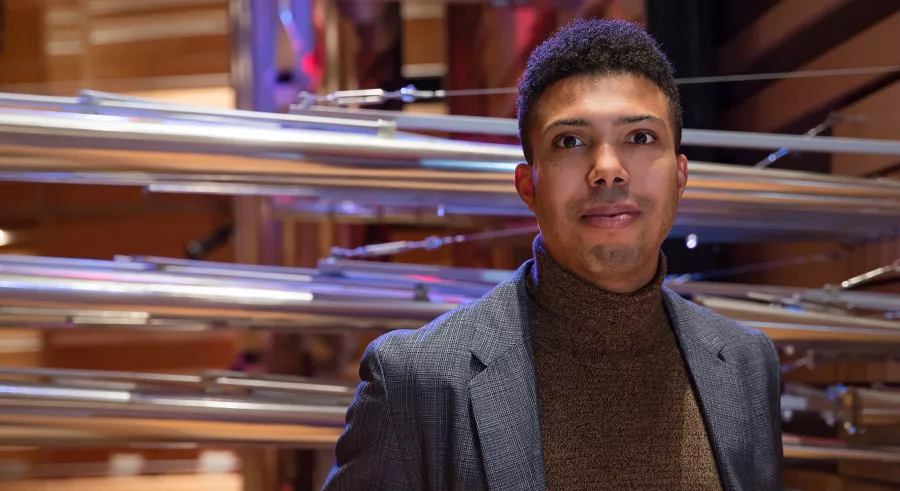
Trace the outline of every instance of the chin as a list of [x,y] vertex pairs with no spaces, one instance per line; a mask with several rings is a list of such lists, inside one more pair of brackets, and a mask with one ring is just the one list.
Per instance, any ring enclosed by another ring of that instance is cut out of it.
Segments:
[[643,254],[643,247],[633,242],[628,243],[622,242],[617,243],[610,243],[596,244],[590,248],[589,257],[590,261],[595,264],[600,268],[608,270],[610,269],[622,271],[626,271],[639,267],[642,262]]

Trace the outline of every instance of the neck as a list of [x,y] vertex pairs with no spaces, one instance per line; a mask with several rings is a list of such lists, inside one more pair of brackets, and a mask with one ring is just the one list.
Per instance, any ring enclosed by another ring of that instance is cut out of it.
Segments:
[[565,266],[566,262],[572,263],[574,261],[564,261],[565,256],[557,254],[557,250],[552,252],[540,234],[538,238],[542,254],[552,257],[559,265],[573,274],[605,291],[622,294],[635,292],[653,281],[657,274],[660,264],[658,260],[649,261],[639,267],[638,271],[632,272],[626,275],[618,274],[607,274],[603,271],[588,271],[580,270],[573,265]]
[[540,234],[533,243],[535,265],[528,280],[528,289],[537,307],[537,318],[545,319],[540,329],[535,329],[535,337],[549,336],[550,342],[573,353],[624,352],[632,353],[648,350],[652,351],[663,341],[661,329],[668,330],[668,322],[662,302],[662,285],[666,271],[665,256],[660,252],[658,264],[649,281],[627,293],[612,291],[600,287],[576,275],[556,262],[545,249]]

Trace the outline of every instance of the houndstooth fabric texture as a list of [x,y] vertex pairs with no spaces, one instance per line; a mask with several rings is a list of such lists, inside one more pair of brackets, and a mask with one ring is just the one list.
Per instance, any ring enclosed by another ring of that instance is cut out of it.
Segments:
[[[336,446],[336,461],[324,487],[325,491],[373,490],[394,491],[432,490],[491,491],[546,490],[534,361],[530,331],[531,307],[525,280],[534,264],[532,259],[483,298],[448,313],[419,329],[390,332],[369,345],[360,364],[361,383],[347,414],[347,425]],[[725,491],[773,491],[781,489],[781,445],[778,355],[771,340],[758,331],[749,330],[717,314],[685,300],[668,289],[663,289],[664,303],[699,402]]]

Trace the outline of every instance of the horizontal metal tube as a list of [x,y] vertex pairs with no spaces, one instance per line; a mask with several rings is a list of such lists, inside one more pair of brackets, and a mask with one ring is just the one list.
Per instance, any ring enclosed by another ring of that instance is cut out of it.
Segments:
[[185,386],[199,388],[204,390],[228,388],[254,389],[285,392],[300,395],[305,394],[352,397],[355,391],[355,386],[319,383],[312,380],[299,377],[263,375],[249,376],[241,372],[217,371],[206,371],[196,375],[147,373],[143,372],[127,372],[100,370],[68,369],[59,369],[36,367],[0,367],[0,375],[34,378],[64,379],[77,379],[83,381],[97,381],[126,382],[136,384],[158,384],[164,386]]
[[[411,299],[415,287],[422,284],[450,294],[455,287],[479,297],[498,282],[510,275],[512,271],[469,268],[448,268],[420,265],[376,263],[344,260],[323,260],[317,270],[270,267],[217,266],[209,262],[152,258],[146,263],[139,262],[139,257],[131,261],[90,261],[35,257],[0,256],[0,273],[4,274],[0,287],[10,292],[21,289],[52,294],[52,290],[103,294],[103,287],[114,281],[117,286],[106,291],[111,295],[122,293],[145,294],[149,297],[168,293],[209,299],[234,297],[245,290],[266,290],[248,297],[249,301],[263,304],[295,301],[300,304],[309,303],[311,295],[348,289],[365,284],[370,288],[350,291],[350,297],[375,299],[386,292],[403,290]],[[900,311],[900,296],[895,294],[822,289],[693,281],[684,282],[670,281],[665,284],[682,295],[722,297],[740,299],[779,298],[829,305],[852,305],[857,308],[890,311]],[[710,298],[710,302],[723,303],[723,308],[744,308],[769,314],[774,311],[759,310],[756,304],[731,302]],[[816,314],[783,312],[788,317],[796,315],[816,323],[825,322]],[[867,321],[869,327],[884,327],[896,325],[893,321]],[[103,272],[103,276],[92,275],[90,280],[83,278],[82,271]],[[80,288],[65,282],[70,280],[84,282]],[[409,302],[414,307],[422,302]]]
[[80,99],[73,97],[25,94],[9,93],[0,93],[0,104],[21,107],[56,108],[69,108],[80,103]]
[[[710,297],[700,297],[693,299],[698,303],[728,317],[749,321],[790,324],[842,327],[848,327],[894,331],[900,337],[900,322],[882,319],[871,319],[850,315],[840,315],[833,312],[822,312],[790,310],[767,304],[741,300]],[[900,301],[900,296],[895,296],[895,300]]]
[[834,446],[807,444],[797,444],[785,442],[783,448],[785,458],[795,460],[830,461],[861,461],[891,463],[900,463],[900,453],[892,449],[881,449],[851,448],[843,446]]
[[[84,111],[88,111],[95,107],[147,112],[161,114],[228,118],[237,121],[256,121],[302,123],[378,129],[386,121],[394,121],[402,129],[494,134],[518,136],[518,125],[515,119],[440,115],[426,115],[387,111],[324,109],[306,112],[325,116],[284,115],[244,111],[211,109],[122,98],[111,99],[100,96],[93,96],[88,90],[86,97],[76,98],[0,93],[0,104],[16,105],[30,107],[48,107]],[[828,137],[811,138],[801,135],[785,135],[742,132],[684,129],[681,142],[686,145],[752,149],[772,149],[785,148],[792,151],[886,155],[900,155],[900,142],[880,140]]]
[[315,405],[298,401],[292,402],[260,401],[258,397],[250,398],[178,395],[172,394],[145,394],[122,390],[69,387],[8,382],[0,382],[0,407],[7,411],[48,411],[60,414],[83,412],[111,417],[132,417],[139,415],[151,417],[208,420],[213,419],[229,421],[256,421],[274,423],[289,423],[343,425],[347,405]]
[[[812,138],[801,135],[788,135],[710,130],[683,129],[682,144],[689,146],[772,150],[783,148],[796,152],[851,153],[883,155],[900,155],[900,141],[829,137],[818,137]],[[418,114],[387,111],[331,108],[315,108],[314,110],[298,111],[299,113],[328,115],[350,119],[367,118],[375,118],[396,121],[398,129],[490,134],[518,136],[518,124],[516,119]]]
[[0,113],[0,143],[4,144],[84,148],[113,148],[146,151],[167,151],[212,154],[253,154],[268,153],[305,154],[327,154],[333,156],[391,159],[434,159],[515,162],[523,159],[521,149],[511,146],[431,140],[412,140],[372,137],[329,131],[298,129],[273,129],[233,126],[214,126],[136,122],[120,118],[87,115],[81,118],[61,118],[50,115],[32,115]]
[[362,302],[350,299],[320,300],[308,292],[284,290],[279,288],[185,285],[178,285],[159,283],[129,283],[110,281],[66,278],[62,279],[38,278],[21,275],[0,274],[0,299],[17,299],[32,300],[40,299],[58,301],[75,300],[123,305],[135,304],[219,307],[230,306],[234,308],[278,312],[301,312],[310,314],[337,315],[351,317],[364,317],[430,320],[457,306],[457,304],[447,304],[398,300],[390,300]]
[[294,448],[332,448],[342,430],[341,426],[322,426],[306,425],[296,422],[281,424],[261,422],[236,422],[135,418],[120,418],[97,415],[86,417],[81,414],[70,416],[47,414],[13,414],[7,411],[0,411],[0,445],[13,446],[80,446],[146,446],[159,447],[187,445],[191,448],[199,446],[254,446],[259,445]]

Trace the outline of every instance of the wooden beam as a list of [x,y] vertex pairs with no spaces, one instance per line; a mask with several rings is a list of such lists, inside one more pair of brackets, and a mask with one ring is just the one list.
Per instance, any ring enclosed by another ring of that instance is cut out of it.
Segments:
[[[833,136],[846,137],[900,140],[900,120],[896,119],[900,111],[900,80],[847,107],[840,111],[841,116],[847,117],[846,122],[835,125],[833,129]],[[836,154],[832,158],[832,173],[857,176],[870,175],[900,163],[896,156]]]
[[853,0],[822,0],[815,2],[804,0],[783,0],[768,10],[719,49],[718,56],[718,64],[721,74],[732,74],[744,72],[747,66],[763,58],[778,48],[788,39],[796,35],[834,11],[850,3]]
[[[849,95],[883,79],[885,74],[873,74],[830,77],[826,79],[812,79],[804,78],[786,79],[773,83],[756,95],[731,110],[726,117],[727,125],[730,129],[770,132],[776,131],[813,114],[839,104]],[[798,70],[819,70],[900,65],[900,50],[885,48],[895,45],[900,27],[900,11],[803,66]]]

